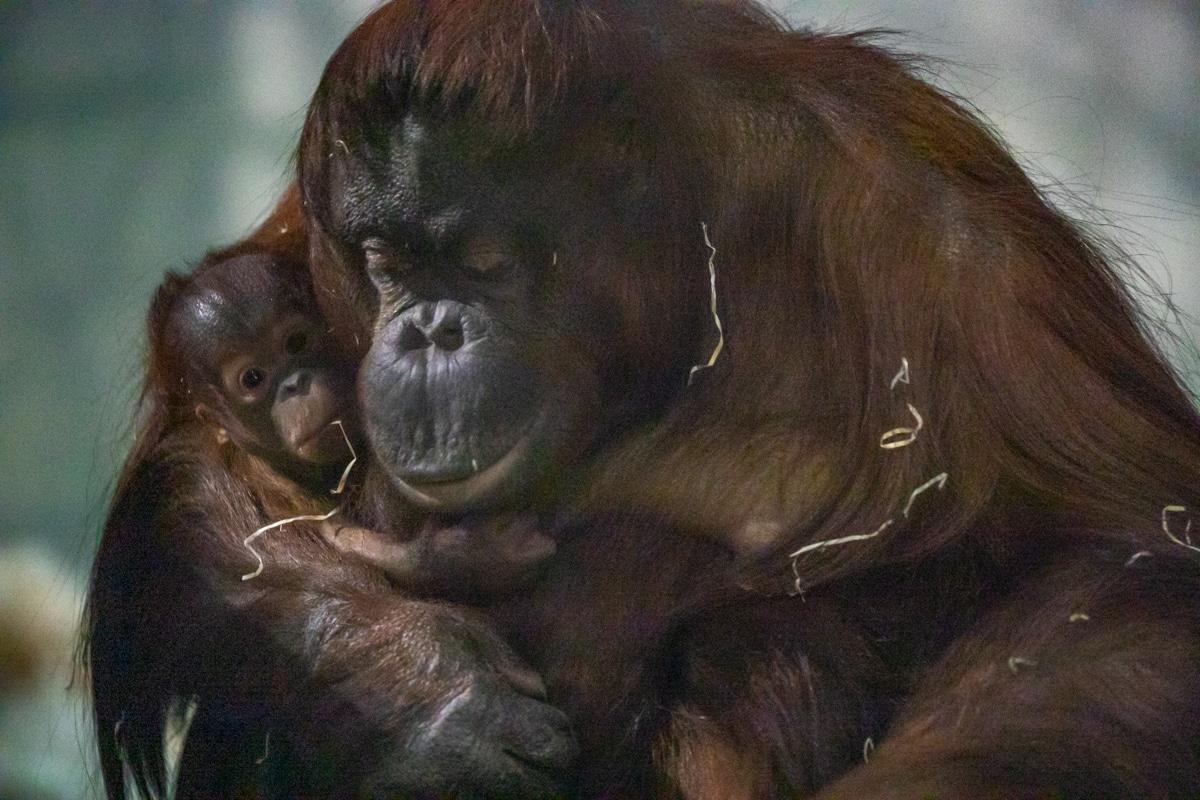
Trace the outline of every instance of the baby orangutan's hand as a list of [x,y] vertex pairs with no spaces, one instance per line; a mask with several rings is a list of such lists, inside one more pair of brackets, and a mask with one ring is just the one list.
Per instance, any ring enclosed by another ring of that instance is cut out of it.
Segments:
[[339,551],[366,560],[383,570],[401,587],[417,593],[456,597],[494,596],[518,589],[532,579],[557,550],[555,540],[538,530],[534,516],[513,518],[471,518],[450,524],[434,519],[427,520],[413,538],[401,542],[374,530],[327,521],[321,527],[323,537]]

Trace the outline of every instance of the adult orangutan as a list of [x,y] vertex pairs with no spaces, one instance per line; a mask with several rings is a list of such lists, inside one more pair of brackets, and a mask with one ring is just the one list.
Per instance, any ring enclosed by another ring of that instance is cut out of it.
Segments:
[[[546,574],[532,589],[477,610],[406,595],[325,555],[267,564],[292,580],[264,586],[251,616],[213,569],[183,563],[168,576],[97,566],[93,624],[120,614],[133,641],[187,638],[150,599],[187,591],[206,599],[205,646],[178,667],[202,693],[197,720],[253,715],[282,737],[283,758],[312,775],[289,789],[317,794],[742,798],[1194,797],[1200,786],[1200,574],[1187,533],[1200,498],[1200,415],[1145,334],[1110,253],[1051,207],[982,124],[869,39],[788,30],[751,2],[406,1],[388,3],[359,25],[330,61],[309,111],[299,148],[299,178],[318,302],[347,350],[362,358],[358,393],[374,457],[351,516],[368,528],[408,538],[417,520],[534,513],[559,544]],[[137,526],[109,524],[101,552],[119,552]],[[144,695],[168,698],[172,686],[143,680]],[[522,677],[523,662],[539,672],[547,691]],[[150,502],[132,492],[122,509]]]

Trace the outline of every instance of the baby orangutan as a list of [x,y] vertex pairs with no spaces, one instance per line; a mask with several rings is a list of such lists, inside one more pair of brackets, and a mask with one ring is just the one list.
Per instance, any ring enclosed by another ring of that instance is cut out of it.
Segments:
[[[264,508],[281,517],[248,537],[247,546],[285,518],[322,519],[321,536],[340,553],[370,562],[403,589],[419,594],[450,596],[496,595],[516,587],[554,552],[556,543],[529,524],[442,525],[429,520],[407,540],[339,522],[329,495],[340,493],[354,453],[350,438],[355,436],[353,376],[330,340],[312,294],[306,271],[266,254],[252,252],[203,263],[190,277],[169,277],[162,291],[172,294],[160,338],[180,388],[194,407],[195,416],[222,449],[233,449],[261,463],[258,469],[233,469],[259,498],[270,492],[268,477],[283,478],[298,486],[305,502],[290,509],[259,501]],[[260,566],[247,580],[271,568],[251,549]],[[313,505],[325,513],[311,513]]]

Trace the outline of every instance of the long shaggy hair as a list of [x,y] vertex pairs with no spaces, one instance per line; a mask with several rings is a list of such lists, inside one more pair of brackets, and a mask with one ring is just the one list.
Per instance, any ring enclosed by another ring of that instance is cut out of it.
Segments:
[[[381,7],[349,37],[331,60],[311,105],[298,153],[302,190],[314,229],[316,270],[339,246],[324,234],[335,211],[322,191],[335,176],[339,148],[359,148],[378,115],[412,109],[466,115],[506,138],[597,128],[617,147],[573,155],[596,171],[626,169],[613,155],[642,159],[654,175],[662,228],[677,233],[658,250],[655,269],[674,272],[668,279],[644,271],[633,280],[691,287],[673,320],[696,340],[692,363],[704,363],[716,337],[707,313],[704,222],[714,244],[718,305],[728,342],[716,365],[656,409],[647,432],[600,455],[582,502],[593,507],[643,507],[683,525],[735,538],[745,529],[774,532],[745,559],[747,576],[777,590],[782,582],[813,586],[865,566],[916,559],[964,538],[1004,565],[1082,536],[1171,557],[1191,556],[1163,533],[1163,507],[1200,505],[1200,423],[1195,404],[1149,338],[1142,314],[1121,277],[1122,255],[1066,218],[1027,177],[987,125],[954,99],[921,80],[922,62],[887,51],[869,35],[825,35],[790,29],[753,2],[565,3],[513,0],[485,4],[397,1]],[[369,291],[340,286],[359,312],[359,328],[371,317]],[[880,436],[900,426],[918,430],[908,447],[883,448]],[[850,535],[853,546],[809,547],[790,572],[788,553]],[[944,488],[912,493],[945,472]]]
[[[162,737],[169,722],[176,721],[194,688],[181,688],[197,646],[203,647],[203,634],[194,629],[191,639],[148,638],[143,613],[169,604],[181,620],[195,610],[194,620],[205,619],[204,598],[160,597],[161,586],[189,571],[187,550],[175,524],[200,537],[222,519],[233,532],[259,518],[263,504],[234,476],[213,467],[213,458],[186,429],[196,427],[195,399],[186,396],[185,365],[172,355],[164,336],[173,305],[192,279],[169,272],[154,295],[147,315],[143,381],[132,425],[132,444],[116,482],[92,573],[77,654],[78,670],[89,677],[102,776],[110,797],[123,798],[126,769],[143,797],[159,797],[167,795],[168,777]],[[297,191],[291,187],[268,217],[246,240],[209,252],[192,273],[247,253],[269,253],[302,269],[308,251]],[[208,482],[209,494],[197,499],[175,484],[175,477],[188,474],[194,483]],[[295,512],[295,497],[279,505]],[[212,550],[226,545],[213,540]],[[260,482],[271,477],[264,468]],[[222,503],[203,502],[219,496]]]

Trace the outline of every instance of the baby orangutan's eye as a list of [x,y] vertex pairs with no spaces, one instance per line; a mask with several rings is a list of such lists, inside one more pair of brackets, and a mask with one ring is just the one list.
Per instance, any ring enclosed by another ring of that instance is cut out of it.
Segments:
[[258,367],[249,367],[241,373],[239,380],[239,384],[248,391],[252,391],[260,386],[265,381],[266,377],[265,371]]

